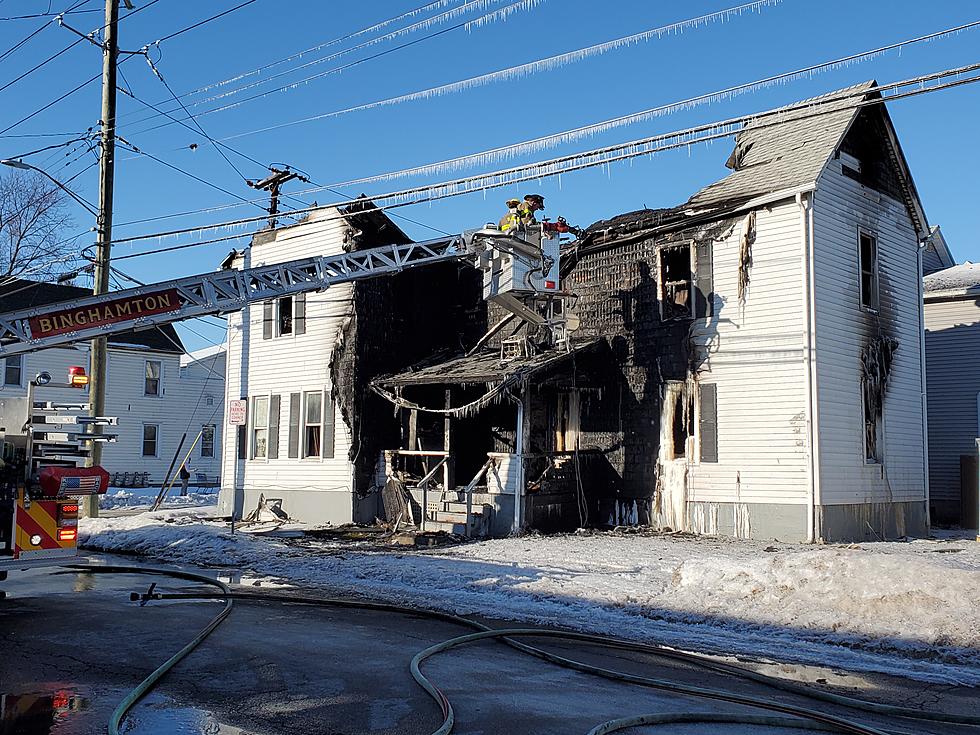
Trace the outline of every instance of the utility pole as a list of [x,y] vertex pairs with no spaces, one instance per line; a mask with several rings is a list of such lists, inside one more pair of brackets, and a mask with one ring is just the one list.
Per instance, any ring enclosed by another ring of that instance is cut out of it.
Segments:
[[310,183],[307,178],[289,169],[288,165],[285,169],[279,169],[269,166],[270,176],[255,182],[249,180],[245,181],[249,187],[270,192],[270,206],[268,210],[270,215],[269,224],[270,229],[276,229],[277,219],[280,190],[282,185],[296,178],[305,183]]
[[[117,75],[119,0],[106,0],[103,53],[99,209],[93,293],[97,295],[109,292],[109,268],[112,231],[116,105],[116,79]],[[91,343],[89,400],[91,417],[105,415],[105,397],[107,362],[107,338],[98,336]],[[89,466],[101,464],[103,443],[99,441],[90,441]],[[86,497],[87,516],[94,517],[98,516],[98,495]],[[101,427],[93,426],[94,433],[101,433]]]

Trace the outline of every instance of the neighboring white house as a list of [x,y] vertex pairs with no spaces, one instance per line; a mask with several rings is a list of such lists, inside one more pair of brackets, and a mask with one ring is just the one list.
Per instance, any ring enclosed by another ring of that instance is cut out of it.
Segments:
[[[109,337],[106,401],[106,415],[118,417],[119,426],[104,431],[118,434],[117,442],[104,444],[102,464],[118,482],[128,475],[131,483],[137,473],[147,473],[148,483],[162,483],[186,431],[182,457],[200,431],[204,433],[187,464],[214,483],[220,471],[220,432],[223,404],[223,356],[219,356],[216,373],[208,380],[204,371],[214,358],[208,357],[189,365],[186,376],[180,365],[184,347],[172,325]],[[66,382],[70,365],[89,369],[89,347],[87,342],[67,347],[57,347],[0,360],[3,381],[0,387],[0,432],[18,435],[27,418],[27,384],[41,371],[50,373],[54,383]],[[0,311],[8,311],[90,295],[89,290],[72,286],[17,280],[0,288]],[[53,400],[82,403],[88,400],[88,390],[47,388],[38,393],[37,400]]]
[[[352,465],[349,459],[350,435],[334,402],[329,361],[351,307],[352,285],[333,286],[328,292],[299,295],[247,307],[228,316],[226,400],[247,401],[247,424],[227,427],[228,441],[224,442],[220,507],[224,512],[245,515],[258,505],[259,497],[282,500],[289,515],[311,523],[345,523],[353,520]],[[302,223],[259,234],[244,252],[227,259],[225,267],[243,268],[295,259],[343,252],[349,226],[334,209],[316,213]]]
[[930,497],[934,522],[971,528],[977,526],[977,453],[976,438],[980,436],[980,266],[967,262],[928,275],[924,278],[928,408]]

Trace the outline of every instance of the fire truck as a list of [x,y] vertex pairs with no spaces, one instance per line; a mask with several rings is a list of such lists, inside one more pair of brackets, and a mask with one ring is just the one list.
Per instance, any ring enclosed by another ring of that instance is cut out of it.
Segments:
[[[104,493],[108,486],[108,474],[102,467],[85,467],[92,442],[112,442],[116,437],[113,433],[93,433],[92,426],[114,426],[117,422],[114,417],[93,417],[89,415],[89,405],[83,401],[59,400],[55,397],[87,386],[88,378],[82,366],[68,367],[67,382],[55,382],[47,371],[39,373],[28,383],[23,412],[24,423],[18,430],[1,432],[3,466],[0,477],[0,580],[5,577],[8,570],[55,564],[77,560],[77,531],[80,496]],[[7,421],[20,421],[21,416],[16,414],[3,417]]]
[[[483,296],[529,324],[537,331],[539,348],[567,348],[569,315],[559,281],[560,234],[576,231],[561,220],[531,224],[505,233],[493,225],[441,238],[312,257],[249,268],[213,272],[65,302],[36,306],[0,315],[0,358],[192,318],[233,313],[248,305],[302,293],[325,290],[333,285],[388,275],[441,262],[461,261],[483,271]],[[87,379],[82,368],[73,368],[66,384],[55,386],[46,372],[32,380],[28,399],[30,417],[18,443],[4,439],[5,458],[24,468],[16,479],[4,481],[0,496],[0,580],[8,569],[43,563],[60,563],[76,554],[78,495],[105,492],[109,475],[100,467],[83,467],[87,443],[114,440],[113,435],[84,429],[116,424],[113,417],[88,417],[88,405],[38,400],[40,393],[52,387],[83,387]],[[68,452],[65,443],[83,446]]]

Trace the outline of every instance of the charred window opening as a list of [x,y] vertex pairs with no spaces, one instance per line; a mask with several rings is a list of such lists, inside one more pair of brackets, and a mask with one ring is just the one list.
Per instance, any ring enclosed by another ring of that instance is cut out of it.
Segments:
[[693,395],[689,394],[686,383],[680,382],[668,382],[665,386],[664,404],[662,418],[667,432],[662,431],[661,437],[662,441],[667,440],[669,448],[666,458],[672,460],[687,457],[688,439],[694,436],[694,414]]
[[877,311],[879,306],[878,261],[877,241],[874,235],[861,231],[859,235],[861,282],[861,299],[863,307],[870,310]]
[[861,384],[863,411],[865,460],[868,464],[880,464],[883,460],[883,412],[885,395],[894,355],[898,347],[898,342],[890,337],[878,336],[869,341],[862,350],[862,380]]
[[661,315],[664,320],[691,318],[693,314],[692,309],[693,278],[692,265],[692,249],[690,244],[666,246],[659,249],[659,267],[658,272],[660,283]]
[[865,462],[869,464],[880,464],[881,458],[882,414],[875,409],[874,392],[873,388],[865,381],[862,385],[862,393],[864,409],[864,430]]

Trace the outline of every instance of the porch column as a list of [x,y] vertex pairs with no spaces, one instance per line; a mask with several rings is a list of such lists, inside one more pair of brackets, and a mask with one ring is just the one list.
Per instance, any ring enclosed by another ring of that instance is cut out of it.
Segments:
[[514,507],[514,520],[512,532],[517,534],[522,530],[525,520],[523,516],[523,505],[525,485],[525,468],[524,453],[530,439],[529,402],[529,396],[526,389],[517,403],[517,415],[515,437],[515,450],[517,465]]

